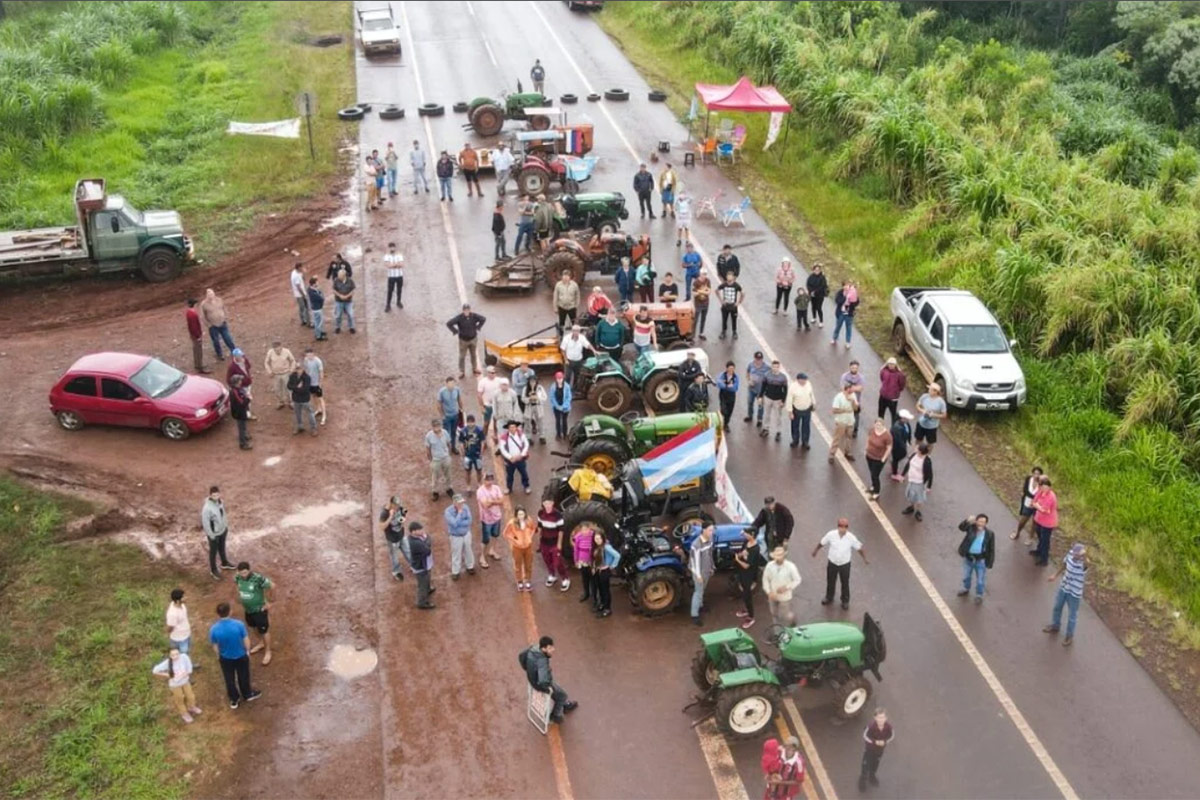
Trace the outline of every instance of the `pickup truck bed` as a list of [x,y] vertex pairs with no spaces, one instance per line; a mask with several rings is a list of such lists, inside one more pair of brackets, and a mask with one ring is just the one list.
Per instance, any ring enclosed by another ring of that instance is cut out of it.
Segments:
[[87,257],[77,226],[65,227],[36,229],[10,232],[0,232],[0,269],[41,262],[67,260]]

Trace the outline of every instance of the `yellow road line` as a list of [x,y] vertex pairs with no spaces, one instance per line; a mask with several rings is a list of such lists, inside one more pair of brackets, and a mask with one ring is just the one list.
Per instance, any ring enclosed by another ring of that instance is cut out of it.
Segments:
[[713,778],[719,800],[749,800],[749,796],[738,772],[725,738],[721,735],[712,719],[708,719],[695,727],[702,751]]

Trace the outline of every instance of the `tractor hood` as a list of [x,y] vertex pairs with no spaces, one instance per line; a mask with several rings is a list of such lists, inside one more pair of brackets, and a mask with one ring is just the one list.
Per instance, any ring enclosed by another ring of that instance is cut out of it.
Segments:
[[865,638],[863,632],[854,623],[832,622],[818,622],[790,629],[781,636],[779,643],[780,652],[786,660],[801,662],[820,661],[831,658],[844,658],[853,669],[862,665],[862,646]]
[[642,417],[635,420],[629,425],[632,436],[636,442],[643,445],[652,446],[691,429],[700,424],[707,418],[708,425],[720,429],[720,416],[714,412],[706,413],[679,413],[659,415],[654,417]]

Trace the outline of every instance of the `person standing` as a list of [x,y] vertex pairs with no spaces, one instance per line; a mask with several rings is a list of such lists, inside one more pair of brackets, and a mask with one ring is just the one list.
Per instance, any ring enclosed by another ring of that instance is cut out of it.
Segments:
[[638,293],[640,303],[649,303],[654,302],[654,280],[657,274],[649,258],[645,258],[638,266],[634,274],[634,280]]
[[891,454],[892,446],[892,435],[881,415],[876,419],[868,433],[865,450],[865,455],[870,477],[871,485],[868,495],[868,499],[874,501],[878,500],[881,490],[880,478],[885,463]]
[[379,522],[387,545],[392,575],[396,581],[404,581],[401,562],[401,556],[405,556],[405,534],[404,527],[407,511],[402,505],[398,496],[392,495],[381,511]]
[[[1040,479],[1043,474],[1042,468],[1034,465],[1030,474],[1023,483],[1019,508],[1019,519],[1017,529],[1010,535],[1010,539],[1016,540],[1035,514],[1032,501],[1040,485]],[[1024,544],[1033,545],[1033,539],[1027,539]]]
[[197,374],[207,374],[212,372],[203,365],[203,333],[200,316],[196,309],[197,301],[193,298],[187,298],[186,305],[185,318],[192,346],[194,369]]
[[892,443],[890,479],[896,482],[904,481],[900,468],[902,462],[908,454],[908,448],[912,441],[913,432],[912,427],[913,415],[906,409],[900,409],[899,418],[891,427]]
[[711,282],[706,273],[700,271],[690,284],[695,320],[695,329],[701,341],[706,341],[707,337],[704,333],[710,301],[710,296],[713,288]]
[[312,325],[302,270],[302,262],[296,261],[289,277],[292,294],[297,306],[301,327],[308,327]]
[[393,292],[395,293],[397,309],[403,309],[402,295],[404,279],[404,256],[396,251],[396,245],[393,241],[388,243],[388,252],[382,257],[386,269],[387,279],[387,287],[385,305],[385,312],[390,312]]
[[500,557],[495,551],[495,541],[501,537],[501,525],[503,518],[503,501],[504,493],[494,479],[494,473],[489,470],[483,476],[482,482],[476,491],[476,499],[481,527],[481,539],[482,545],[480,563],[481,568],[489,568],[489,559],[499,561]]
[[217,560],[219,556],[221,569],[231,570],[236,569],[226,556],[226,541],[229,528],[221,492],[218,486],[213,485],[202,507],[201,522],[208,541],[210,573],[214,580],[220,580],[220,575],[217,570]]
[[929,384],[927,392],[918,399],[917,408],[918,416],[914,432],[915,441],[925,443],[931,448],[936,444],[941,420],[947,417],[947,403],[941,395],[941,387],[937,382]]
[[865,791],[868,783],[872,786],[878,786],[879,782],[876,775],[884,750],[894,737],[894,730],[887,717],[885,709],[876,707],[872,721],[864,731],[863,737],[864,743],[864,749],[858,786],[860,792]]
[[862,394],[865,387],[865,380],[860,371],[860,363],[856,360],[852,360],[848,366],[848,371],[842,374],[841,381],[842,385],[850,384],[854,393],[855,404],[854,421],[851,437],[856,439],[859,433],[862,402]]
[[785,403],[791,427],[791,448],[799,446],[805,451],[810,450],[811,421],[813,411],[815,407],[815,395],[806,373],[800,371],[789,385]]
[[798,332],[802,327],[805,332],[809,332],[811,328],[809,317],[810,296],[805,285],[802,284],[795,287],[795,293],[793,297],[793,302],[796,319],[796,325]]
[[520,409],[516,392],[512,391],[508,379],[500,377],[499,384],[499,389],[492,400],[493,415],[496,422],[496,430],[505,429],[510,421],[520,421],[524,419]]
[[657,350],[657,340],[656,325],[646,305],[642,305],[635,314],[631,324],[631,340],[639,357],[644,352]]
[[305,349],[305,353],[301,365],[309,377],[310,387],[310,393],[314,400],[316,416],[320,416],[320,424],[324,426],[327,422],[327,411],[323,388],[324,370],[323,360],[318,357],[311,346]]
[[690,301],[692,297],[692,286],[696,279],[702,274],[702,260],[700,254],[696,252],[694,244],[690,240],[686,243],[684,255],[681,260],[684,278],[685,301]]
[[757,539],[757,532],[753,527],[747,527],[742,532],[744,541],[743,546],[734,556],[735,573],[743,604],[743,610],[736,612],[736,616],[743,620],[741,627],[747,630],[755,624],[755,614],[753,598],[762,560],[761,552]]
[[844,611],[849,608],[851,562],[853,551],[857,550],[864,564],[869,564],[863,544],[849,529],[849,520],[843,517],[838,519],[836,529],[827,532],[812,551],[814,559],[822,547],[827,547],[826,592],[820,604],[827,605],[832,604],[836,582],[841,581],[841,606]]
[[570,384],[566,382],[563,371],[557,371],[554,376],[554,380],[549,390],[549,402],[555,418],[555,440],[562,440],[567,438],[569,426],[569,415],[572,403],[572,392]]
[[1087,571],[1089,567],[1086,546],[1081,543],[1074,543],[1064,558],[1060,568],[1048,578],[1048,582],[1053,582],[1061,577],[1061,582],[1056,594],[1050,624],[1043,628],[1044,633],[1057,634],[1060,628],[1064,604],[1069,608],[1066,633],[1061,645],[1066,647],[1072,644]]
[[443,203],[448,200],[452,203],[454,201],[452,193],[452,181],[454,173],[454,164],[447,151],[442,151],[435,165],[435,174],[439,181],[440,195],[440,199]]
[[517,586],[517,591],[532,591],[533,551],[533,542],[536,531],[536,525],[523,507],[517,507],[514,512],[514,517],[506,524],[503,535],[511,547]]
[[719,409],[722,416],[724,431],[728,434],[730,427],[729,423],[735,410],[737,394],[739,387],[739,377],[736,372],[736,364],[732,361],[727,361],[724,370],[717,376],[716,381],[718,392]]
[[465,487],[470,488],[472,471],[476,473],[477,478],[482,479],[482,452],[485,436],[483,428],[476,424],[475,414],[467,414],[465,424],[458,430],[458,440],[462,447],[463,461],[466,474]]
[[486,374],[477,380],[477,401],[484,414],[483,423],[485,434],[492,433],[494,443],[497,438],[492,426],[492,421],[494,417],[494,401],[501,388],[501,379],[497,374],[495,365],[489,365],[486,369]]
[[675,193],[677,182],[677,176],[670,162],[666,162],[664,168],[659,176],[658,181],[662,206],[662,215],[665,219],[669,210],[671,218],[675,218]]
[[243,607],[246,626],[258,633],[261,640],[248,650],[250,655],[265,650],[261,664],[266,667],[272,660],[269,613],[271,602],[271,595],[274,585],[270,579],[259,573],[251,571],[249,562],[243,561],[238,563],[235,578],[236,589]]
[[458,162],[468,189],[468,197],[476,195],[482,197],[482,191],[478,181],[479,161],[477,152],[469,143],[465,143],[458,156]]
[[223,361],[224,357],[221,345],[222,341],[231,352],[236,346],[229,329],[228,316],[223,300],[218,296],[212,288],[207,288],[204,300],[200,304],[200,316],[208,330],[217,361]]
[[418,140],[413,140],[413,149],[410,153],[410,163],[413,174],[413,195],[418,194],[418,185],[423,185],[425,191],[428,195],[430,191],[425,171],[426,169],[426,158],[425,153],[421,150],[420,145]]
[[491,230],[493,234],[494,242],[494,258],[498,261],[508,260],[507,249],[505,237],[505,233],[507,225],[504,215],[504,202],[501,200],[496,202],[493,213],[492,218]]
[[568,699],[567,693],[554,682],[550,667],[550,660],[554,652],[554,640],[549,636],[542,636],[537,643],[523,652],[520,662],[526,672],[527,679],[534,690],[550,695],[553,705],[549,721],[561,724],[565,714],[574,711],[578,706],[578,702]]
[[377,202],[377,206],[381,206],[385,202],[387,198],[385,186],[386,182],[386,170],[384,162],[377,150],[372,150],[370,160],[375,172],[375,183]]
[[748,407],[744,422],[750,422],[755,415],[757,405],[757,417],[756,426],[762,428],[763,413],[762,392],[763,379],[770,370],[770,366],[764,359],[762,351],[756,351],[751,362],[747,366],[746,374],[748,391]]
[[235,421],[240,449],[249,450],[253,447],[248,431],[247,422],[249,417],[251,400],[248,394],[242,386],[243,379],[241,375],[234,375],[229,381],[230,395],[230,416]]
[[540,385],[539,379],[535,375],[527,382],[523,399],[524,405],[524,414],[523,421],[530,436],[537,434],[540,445],[546,443],[545,430],[545,418],[544,411],[547,404],[548,398],[545,388]]
[[387,187],[389,196],[393,197],[397,196],[397,183],[398,155],[392,142],[388,142],[384,158],[386,167]]
[[353,295],[355,288],[355,283],[344,270],[340,270],[332,285],[335,300],[334,333],[340,335],[343,318],[347,320],[350,333],[356,334],[353,305]]
[[836,323],[831,344],[836,346],[838,334],[845,328],[845,348],[849,349],[851,344],[854,316],[859,303],[856,285],[851,281],[843,281],[841,289],[837,292],[834,299]]
[[412,570],[416,578],[417,584],[417,599],[416,608],[423,610],[435,609],[436,604],[431,601],[430,597],[434,590],[431,586],[432,556],[432,551],[428,535],[420,521],[415,521],[409,524],[408,544]]
[[909,504],[902,513],[906,515],[913,514],[917,522],[923,521],[922,507],[926,500],[928,491],[932,490],[933,476],[933,464],[928,445],[922,441],[917,447],[917,452],[910,456],[902,470],[906,478],[906,498]]
[[766,496],[763,507],[748,527],[762,532],[762,537],[759,541],[761,550],[764,556],[779,546],[787,548],[794,528],[794,515],[786,506],[778,502],[774,496]]
[[573,278],[570,270],[563,270],[559,281],[554,285],[553,297],[557,318],[558,336],[563,336],[566,322],[575,323],[580,299],[580,292],[578,284]]
[[447,376],[444,382],[444,386],[440,388],[437,395],[436,406],[442,420],[441,425],[450,437],[450,450],[451,454],[457,454],[456,437],[462,415],[461,391],[458,387],[453,376]]
[[317,276],[313,276],[309,279],[307,291],[307,295],[313,323],[315,341],[324,341],[328,339],[324,329],[324,312],[323,308],[325,299],[323,291],[319,288]]
[[972,518],[968,517],[959,524],[958,529],[965,534],[956,552],[963,558],[963,571],[962,588],[957,592],[957,596],[962,597],[969,596],[973,575],[975,579],[976,596],[974,603],[982,604],[986,586],[986,574],[994,565],[995,549],[994,532],[988,528],[989,517],[985,514],[979,514]]
[[676,246],[679,247],[685,239],[690,240],[691,200],[690,195],[686,192],[679,190],[672,218],[676,218],[676,227],[677,239]]
[[[506,193],[506,185],[510,177],[514,162],[514,157],[507,147],[506,143],[502,141],[492,153],[491,160],[497,176],[497,191],[498,197],[503,197]],[[514,256],[516,252],[514,247]]]
[[578,602],[585,602],[592,598],[594,608],[598,603],[598,593],[595,588],[592,570],[592,551],[594,544],[594,531],[589,525],[585,524],[578,527],[571,535],[572,553],[575,564],[580,573],[580,580],[582,592]]
[[598,530],[593,534],[592,564],[594,588],[597,596],[597,602],[593,608],[598,618],[605,618],[611,615],[611,580],[613,572],[619,564],[621,559],[621,553],[610,544],[605,534]]
[[842,391],[834,397],[832,405],[833,418],[835,426],[831,441],[828,457],[829,463],[833,463],[839,448],[848,461],[854,461],[855,457],[849,448],[850,435],[854,424],[855,414],[858,409],[857,398],[853,390],[853,384],[843,383]]
[[614,277],[619,296],[619,302],[622,306],[631,305],[633,301],[636,284],[635,279],[635,274],[630,264],[629,256],[622,256],[621,264]]
[[[241,386],[249,398],[253,401],[253,389],[252,364],[240,348],[234,348],[231,354],[231,361],[227,368],[227,384],[232,382],[235,377],[241,377]],[[250,409],[246,418],[253,421],[258,419]]]
[[727,243],[723,245],[721,252],[717,257],[716,266],[717,276],[722,277],[732,272],[736,278],[740,277],[740,261],[732,249],[731,245]]
[[231,609],[229,603],[221,602],[217,607],[218,621],[210,627],[209,640],[217,656],[224,680],[231,709],[237,709],[242,701],[252,701],[261,696],[261,691],[253,690],[251,686],[249,653],[250,643],[248,632],[244,623],[230,617]]
[[654,187],[654,178],[649,172],[645,163],[641,163],[639,169],[633,177],[633,188],[638,198],[641,215],[643,219],[648,215],[652,219],[656,219],[651,203],[651,198]]
[[788,736],[786,740],[779,760],[778,773],[773,792],[770,796],[770,800],[791,800],[798,795],[805,779],[805,769],[799,741],[796,736]]
[[817,322],[818,328],[823,328],[824,317],[823,312],[823,304],[828,292],[828,283],[821,264],[815,262],[810,273],[806,280],[806,284],[813,320]]
[[738,309],[743,300],[743,291],[741,286],[736,280],[733,272],[727,272],[724,277],[724,281],[716,290],[721,303],[722,329],[719,339],[725,339],[727,327],[732,327],[732,336],[734,340],[738,339],[737,323],[738,319]]
[[307,419],[311,436],[318,436],[316,419],[311,404],[312,397],[311,380],[303,364],[296,364],[286,383],[289,390],[294,413],[296,427],[293,434],[302,434],[304,421]]
[[534,91],[540,94],[544,94],[545,70],[541,64],[540,59],[535,59],[535,63],[531,69],[530,75]]
[[586,337],[582,334],[580,325],[572,324],[570,333],[562,339],[561,347],[566,365],[566,382],[572,385],[577,378],[583,366],[586,351],[596,350]]
[[451,579],[457,581],[464,564],[469,575],[475,575],[475,561],[471,539],[472,514],[462,494],[453,494],[452,504],[446,508],[443,514],[450,542],[451,562]]
[[715,569],[713,549],[713,536],[716,528],[711,522],[703,526],[690,545],[688,559],[689,571],[693,581],[693,592],[690,611],[693,624],[697,626],[702,625],[701,614],[703,608],[704,592],[708,581]]
[[566,592],[570,587],[570,580],[563,551],[565,531],[563,517],[557,509],[553,499],[544,499],[538,513],[539,541],[539,549],[547,571],[546,587],[553,586],[557,578],[561,583],[561,591]]
[[469,304],[463,303],[460,314],[447,321],[446,325],[448,329],[458,337],[458,362],[460,371],[459,375],[460,379],[465,377],[465,357],[469,352],[474,375],[481,375],[478,363],[476,341],[478,333],[487,320],[484,316],[473,313]]
[[1044,566],[1049,563],[1050,545],[1053,531],[1058,525],[1058,502],[1056,494],[1052,489],[1052,484],[1050,478],[1043,475],[1039,480],[1039,487],[1031,502],[1034,509],[1033,524],[1037,539],[1036,548],[1030,552],[1035,557],[1037,566]]
[[882,418],[886,409],[890,414],[890,422],[894,425],[898,417],[898,407],[899,399],[906,387],[907,381],[906,375],[898,368],[896,357],[889,357],[880,371],[880,392],[877,415]]
[[525,493],[530,495],[531,491],[527,467],[527,461],[529,454],[529,444],[518,420],[509,420],[506,433],[500,437],[498,450],[505,464],[506,478],[506,494],[511,494],[515,474],[519,472]]
[[521,195],[517,203],[518,222],[516,239],[514,243],[513,252],[514,257],[520,254],[522,244],[524,243],[526,251],[530,251],[532,247],[534,228],[534,214],[536,207],[532,197],[525,195]]
[[382,176],[378,174],[376,163],[377,151],[373,151],[373,155],[366,156],[363,174],[364,186],[366,190],[366,210],[369,212],[377,209],[381,202],[379,191],[379,186]]
[[348,277],[353,277],[353,268],[349,261],[340,253],[336,253],[334,258],[330,261],[326,271],[326,280],[332,282],[337,276],[339,270],[345,270]]
[[439,491],[442,486],[446,487],[445,491],[448,496],[453,495],[452,481],[450,471],[450,435],[443,429],[441,420],[435,418],[431,423],[431,427],[424,436],[424,442],[428,460],[430,464],[431,476],[430,482],[432,499],[436,501],[440,496]]
[[666,303],[675,303],[678,299],[678,293],[679,287],[676,283],[672,272],[666,272],[663,278],[663,282],[659,284],[658,289],[659,302]]
[[289,349],[283,347],[280,339],[275,338],[267,352],[263,363],[272,381],[272,387],[277,399],[277,410],[292,405],[288,390],[289,377],[295,368],[297,362]]
[[165,678],[177,711],[184,723],[189,724],[194,721],[194,716],[202,714],[197,702],[190,681],[193,670],[193,664],[188,654],[173,646],[168,652],[167,658],[153,668],[152,674]]
[[781,302],[785,316],[788,310],[789,299],[796,276],[790,259],[784,258],[776,272],[775,277],[776,294],[773,314],[778,314]]
[[183,601],[185,594],[184,589],[176,588],[170,592],[170,601],[165,614],[165,626],[170,648],[175,649],[184,654],[190,654],[190,643],[191,631],[187,607]]
[[770,611],[774,624],[790,626],[795,625],[795,616],[791,605],[795,590],[800,586],[802,579],[795,564],[786,558],[787,550],[782,544],[771,549],[771,560],[764,568],[762,578],[762,588],[768,599]]
[[773,360],[770,369],[764,377],[762,385],[763,403],[765,410],[765,417],[764,424],[760,431],[760,436],[766,438],[773,429],[775,442],[781,440],[783,428],[783,411],[789,387],[789,381],[778,360]]
[[609,304],[603,317],[597,322],[595,330],[596,347],[618,362],[624,349],[625,337],[625,327],[620,321],[614,308]]

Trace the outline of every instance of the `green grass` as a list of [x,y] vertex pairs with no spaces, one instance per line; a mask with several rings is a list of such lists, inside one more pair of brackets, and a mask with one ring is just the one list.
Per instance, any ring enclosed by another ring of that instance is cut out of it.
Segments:
[[[59,136],[48,130],[37,143],[19,142],[0,154],[0,227],[7,228],[66,223],[72,219],[71,188],[80,176],[106,177],[111,191],[125,195],[136,207],[176,208],[196,241],[198,255],[210,260],[232,250],[238,236],[264,214],[283,211],[325,190],[334,179],[342,162],[337,150],[349,129],[336,119],[336,110],[352,101],[353,89],[351,12],[348,0],[328,0],[321,2],[203,2],[179,4],[188,31],[175,44],[133,57],[127,72],[107,85],[99,84],[101,121]],[[295,116],[294,94],[308,88],[318,97],[318,113],[313,126],[316,160],[310,160],[307,139],[291,140],[225,134],[227,121],[267,121]],[[51,10],[24,12],[0,27],[12,25],[41,28],[65,25],[81,4],[58,4]],[[304,43],[315,34],[341,33],[346,43],[330,48],[314,48]]]
[[[60,544],[59,537],[66,521],[87,509],[76,501],[31,490],[0,477],[0,608],[6,609],[0,621],[0,797],[161,798],[183,797],[188,789],[181,747],[169,746],[165,688],[149,672],[164,653],[161,616],[169,590],[179,583],[169,568],[151,563],[143,553],[132,546],[90,543]],[[188,731],[203,740],[207,733]]]
[[[1200,618],[1200,489],[1193,471],[1182,463],[1178,441],[1162,425],[1140,425],[1126,440],[1117,435],[1122,417],[1106,407],[1107,395],[1103,357],[1089,353],[1048,358],[1034,357],[1030,343],[1019,354],[1030,384],[1031,403],[1018,414],[970,421],[992,440],[1011,442],[1020,459],[1045,465],[1053,476],[1065,511],[1065,535],[1094,540],[1099,546],[1098,556],[1121,589],[1162,608],[1165,614],[1180,609],[1172,637],[1182,646],[1195,646]],[[787,145],[762,153],[767,115],[729,115],[748,127],[747,160],[732,170],[767,221],[809,265],[815,257],[828,262],[822,242],[834,256],[833,277],[854,276],[866,289],[860,328],[882,353],[890,324],[888,297],[893,286],[939,283],[938,261],[947,245],[933,232],[901,235],[921,213],[894,204],[894,185],[876,170],[846,171],[840,132],[806,124],[795,114]],[[651,82],[668,90],[673,111],[685,114],[694,82],[732,82],[741,74],[699,48],[680,44],[689,33],[678,17],[695,9],[697,20],[712,9],[681,5],[672,19],[658,3],[609,2],[597,19]],[[702,136],[703,118],[693,130]],[[991,251],[977,254],[990,261]]]

